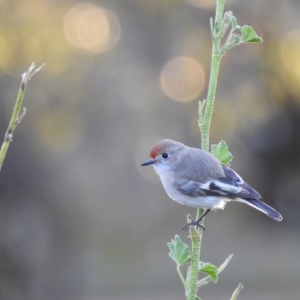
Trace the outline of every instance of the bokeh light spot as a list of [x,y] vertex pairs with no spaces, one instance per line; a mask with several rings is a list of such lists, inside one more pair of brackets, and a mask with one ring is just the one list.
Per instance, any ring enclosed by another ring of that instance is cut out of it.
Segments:
[[94,4],[88,3],[81,3],[72,7],[66,14],[64,20],[64,33],[69,43],[76,48],[83,49],[87,51],[100,53],[109,50],[116,45],[120,37],[120,27],[118,19],[112,12],[103,9]]
[[59,153],[67,153],[73,150],[76,145],[80,141],[82,124],[80,116],[74,112],[70,112],[65,110],[60,110],[43,115],[37,127],[37,133],[41,141],[49,151],[53,151]]
[[281,56],[284,63],[287,68],[291,71],[298,75],[300,75],[300,29],[298,29],[288,33],[284,38],[281,43]]
[[57,75],[62,73],[66,71],[70,66],[74,64],[75,55],[74,54],[60,51],[56,52],[57,51],[46,51],[48,52],[44,52],[44,54],[43,58],[46,62],[47,68],[45,68],[45,72],[52,75]]
[[34,38],[30,36],[24,35],[13,35],[2,42],[0,50],[0,65],[3,71],[11,75],[19,77],[22,72],[27,69],[32,62],[36,62],[37,66],[39,63],[41,54],[41,50],[39,42]]
[[68,42],[62,29],[63,20],[64,20],[67,10],[65,9],[59,9],[48,15],[43,24],[43,29],[41,32],[41,39],[43,39],[50,51],[61,52],[69,52],[73,49]]
[[[216,0],[187,0],[187,2],[195,6],[203,8],[214,8],[216,4]],[[228,0],[226,4],[230,4],[228,3],[232,2],[232,0]]]
[[191,101],[198,97],[202,91],[205,83],[205,76],[203,68],[201,64],[197,61],[189,57],[178,57],[168,62],[164,67],[161,73],[161,84],[164,91],[168,96],[174,100],[181,102],[186,102]]

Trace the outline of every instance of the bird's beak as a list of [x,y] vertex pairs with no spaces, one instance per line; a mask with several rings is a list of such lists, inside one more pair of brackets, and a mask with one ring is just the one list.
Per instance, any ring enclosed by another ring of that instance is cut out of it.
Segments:
[[156,161],[157,160],[151,158],[147,160],[142,163],[141,166],[145,166],[150,165],[155,163]]

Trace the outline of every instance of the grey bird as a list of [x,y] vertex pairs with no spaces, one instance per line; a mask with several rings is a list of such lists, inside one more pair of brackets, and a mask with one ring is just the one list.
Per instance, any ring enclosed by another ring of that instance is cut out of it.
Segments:
[[224,165],[211,154],[198,148],[192,148],[174,140],[165,139],[155,144],[151,149],[150,154],[150,158],[141,164],[143,166],[152,165],[159,176],[166,192],[170,198],[184,205],[196,208],[200,208],[206,210],[199,220],[187,224],[183,229],[185,230],[194,225],[204,228],[199,223],[205,215],[212,210],[223,209],[228,201],[236,201],[244,203],[258,210],[277,221],[281,221],[283,216],[273,208],[262,201],[259,193],[251,187],[234,171],[229,167]]

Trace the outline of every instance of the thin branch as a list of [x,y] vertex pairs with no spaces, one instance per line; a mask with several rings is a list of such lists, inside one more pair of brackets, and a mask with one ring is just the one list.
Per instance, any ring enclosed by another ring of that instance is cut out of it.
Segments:
[[[223,54],[220,51],[220,42],[221,38],[218,34],[221,28],[224,11],[225,0],[217,0],[216,3],[215,20],[214,25],[211,19],[210,24],[212,35],[212,53],[211,70],[208,89],[208,94],[205,103],[205,111],[203,112],[204,107],[200,101],[199,104],[199,113],[202,112],[199,116],[199,124],[201,135],[201,146],[204,151],[209,151],[209,136],[210,126],[214,104],[216,91],[217,81],[220,63]],[[187,300],[196,300],[198,276],[198,263],[200,260],[201,245],[203,233],[201,228],[190,227],[190,233],[192,241],[191,258],[191,275],[189,280],[187,283],[188,295]],[[205,210],[199,209],[197,211],[197,221]],[[204,217],[201,223],[202,227],[204,223]]]
[[236,300],[238,296],[243,288],[243,286],[240,282],[238,286],[239,287],[237,287],[232,296],[230,300]]
[[25,93],[26,86],[27,86],[29,81],[32,77],[34,75],[39,71],[41,70],[41,68],[46,64],[43,64],[38,68],[35,69],[35,65],[36,64],[32,63],[26,72],[23,73],[20,88],[17,97],[16,101],[11,118],[9,124],[8,128],[6,132],[4,140],[1,147],[0,154],[0,172],[10,143],[12,142],[13,138],[14,131],[24,117],[26,113],[26,109],[24,107],[21,114],[20,113]]

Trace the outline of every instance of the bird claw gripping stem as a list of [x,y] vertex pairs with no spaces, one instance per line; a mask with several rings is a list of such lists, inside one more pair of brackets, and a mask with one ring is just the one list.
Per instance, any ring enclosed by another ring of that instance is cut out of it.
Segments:
[[187,231],[191,226],[200,227],[204,232],[205,228],[205,227],[197,222],[202,220],[199,219],[198,221],[193,220],[193,221],[185,225],[182,229],[183,231]]
[[188,214],[188,219],[192,220],[191,221],[191,222],[185,225],[182,229],[183,231],[187,231],[191,226],[199,227],[203,229],[201,230],[205,230],[205,227],[204,226],[200,224],[201,220],[210,212],[210,209],[207,209],[205,212],[197,221],[193,220],[193,218],[189,215]]

